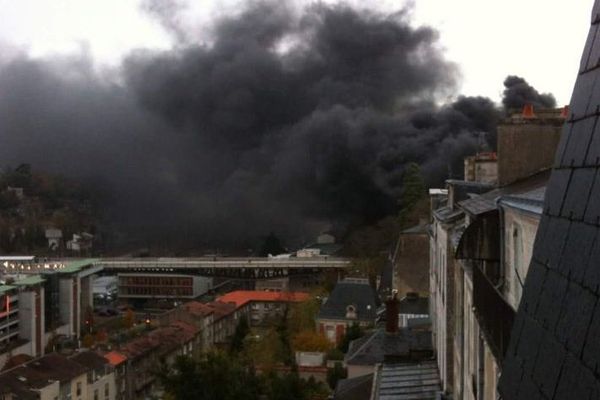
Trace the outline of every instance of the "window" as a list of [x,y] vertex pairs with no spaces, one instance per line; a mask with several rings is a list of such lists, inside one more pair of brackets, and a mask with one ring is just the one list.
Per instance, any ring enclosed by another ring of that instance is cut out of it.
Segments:
[[77,382],[76,385],[76,395],[79,396],[81,395],[82,390],[82,386],[81,382]]
[[109,384],[107,383],[105,383],[104,390],[104,394],[105,398],[109,398],[110,391],[109,388]]
[[94,391],[93,398],[94,400],[98,400],[99,399],[98,395],[98,391],[96,388]]

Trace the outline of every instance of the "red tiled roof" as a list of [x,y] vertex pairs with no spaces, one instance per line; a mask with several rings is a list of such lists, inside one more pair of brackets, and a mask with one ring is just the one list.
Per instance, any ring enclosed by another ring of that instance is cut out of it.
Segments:
[[183,308],[192,315],[197,316],[203,317],[209,315],[214,312],[214,308],[211,307],[207,304],[196,301],[191,301],[183,304]]
[[238,308],[250,302],[301,302],[309,299],[309,294],[302,292],[280,292],[258,291],[245,291],[241,290],[228,293],[218,298],[218,301],[226,303],[235,303]]
[[111,351],[111,352],[104,354],[104,356],[109,362],[112,366],[116,366],[119,365],[127,360],[126,356],[116,351]]
[[29,355],[25,354],[17,354],[7,360],[2,370],[3,371],[5,371],[33,360],[33,357]]

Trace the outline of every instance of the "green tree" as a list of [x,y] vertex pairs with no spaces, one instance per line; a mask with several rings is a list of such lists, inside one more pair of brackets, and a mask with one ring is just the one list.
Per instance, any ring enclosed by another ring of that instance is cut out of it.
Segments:
[[237,325],[230,344],[230,352],[234,354],[238,354],[243,350],[244,344],[244,340],[250,331],[250,329],[247,318],[244,316],[242,316],[239,321]]
[[173,365],[169,365],[163,362],[157,374],[159,381],[169,396],[175,400],[236,400],[241,399],[258,400],[261,393],[260,381],[251,365],[243,363],[239,358],[227,356],[223,353],[209,353],[203,360],[195,361],[188,357],[178,357]]
[[403,174],[402,187],[402,192],[400,201],[401,209],[399,217],[401,227],[407,227],[418,222],[418,216],[414,216],[414,212],[418,205],[428,198],[427,196],[425,184],[421,174],[420,167],[415,163],[411,163],[406,166]]
[[347,376],[347,370],[343,366],[341,362],[335,362],[334,367],[327,370],[327,381],[331,389],[333,390],[336,388],[337,382],[341,379],[345,379]]
[[353,323],[352,325],[348,327],[339,344],[338,347],[343,353],[347,353],[350,343],[350,342],[363,336],[364,332],[362,328],[357,323]]

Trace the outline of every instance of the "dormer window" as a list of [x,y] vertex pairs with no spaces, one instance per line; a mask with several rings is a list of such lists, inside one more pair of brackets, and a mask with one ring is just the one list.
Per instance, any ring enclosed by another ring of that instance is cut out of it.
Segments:
[[356,313],[356,307],[353,305],[348,305],[346,308],[346,318],[351,319],[355,319],[357,318]]

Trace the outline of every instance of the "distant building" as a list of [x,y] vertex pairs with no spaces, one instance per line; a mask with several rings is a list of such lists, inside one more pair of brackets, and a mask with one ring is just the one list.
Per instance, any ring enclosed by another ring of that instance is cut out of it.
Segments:
[[498,160],[496,152],[483,152],[474,156],[466,157],[464,160],[464,180],[496,184],[497,183],[498,177]]
[[309,300],[309,294],[302,292],[278,292],[256,291],[235,291],[226,294],[217,299],[219,302],[235,304],[238,309],[246,309],[246,313],[250,318],[249,323],[253,326],[259,326],[264,324],[269,321],[273,322],[273,318],[282,316],[288,304],[301,302]]
[[400,297],[406,296],[409,293],[417,293],[423,295],[428,295],[429,291],[429,238],[427,229],[428,223],[425,219],[420,224],[400,232],[392,258],[392,262],[394,274],[393,279],[393,289],[397,290]]
[[144,273],[120,273],[118,276],[118,295],[119,299],[135,300],[140,301],[155,299],[193,299],[206,293],[212,286],[212,279],[204,277],[178,274]]
[[515,313],[522,296],[522,289],[542,209],[545,190],[564,118],[563,109],[539,110],[533,115],[527,107],[524,113],[511,116],[498,127],[497,183],[491,184],[490,173],[474,174],[464,181],[450,180],[446,181],[448,194],[445,204],[439,193],[432,197],[433,219],[430,231],[430,310],[433,326],[433,337],[443,390],[460,399],[496,399],[496,384],[507,348]]
[[77,253],[90,251],[93,247],[93,243],[94,235],[86,232],[83,232],[78,234],[73,234],[72,239],[66,242],[66,249]]
[[398,311],[399,313],[399,328],[410,327],[409,320],[417,320],[424,321],[426,325],[429,321],[429,297],[420,297],[417,293],[411,292],[413,293],[407,293],[407,295],[399,301]]
[[63,238],[62,230],[54,228],[49,228],[45,230],[45,236],[48,241],[48,247],[49,249],[54,251],[58,250],[61,246],[62,236]]
[[321,306],[317,319],[317,323],[319,331],[324,334],[332,342],[337,344],[345,333],[347,328],[353,324],[365,327],[374,325],[377,315],[377,305],[376,294],[366,279],[346,279],[346,280],[338,282],[329,296]]

